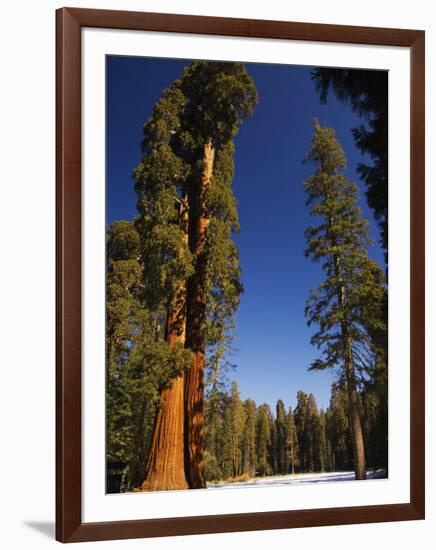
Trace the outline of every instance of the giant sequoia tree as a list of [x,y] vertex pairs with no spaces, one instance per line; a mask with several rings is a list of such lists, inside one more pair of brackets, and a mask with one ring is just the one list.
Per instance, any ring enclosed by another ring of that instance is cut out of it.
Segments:
[[176,377],[162,386],[160,393],[160,404],[155,421],[150,452],[146,468],[146,479],[141,487],[145,490],[188,488],[183,464],[184,458],[184,417],[183,413],[184,387],[183,373],[188,364],[180,359],[186,359],[182,353],[185,347],[186,321],[186,280],[192,272],[192,259],[188,243],[188,208],[186,204],[188,166],[173,149],[172,141],[180,126],[180,113],[185,101],[177,84],[165,91],[154,108],[152,116],[144,127],[143,158],[135,172],[139,216],[136,223],[140,237],[140,249],[143,266],[144,299],[160,327],[160,332],[173,356]]
[[[176,377],[161,388],[160,405],[156,418],[143,489],[152,490],[206,487],[203,439],[204,411],[203,399],[206,346],[217,344],[229,327],[229,321],[238,305],[241,289],[237,249],[231,238],[232,232],[238,229],[237,210],[231,187],[233,176],[233,140],[244,117],[250,115],[258,97],[253,83],[242,64],[218,62],[193,62],[170,88],[164,91],[144,129],[143,158],[135,172],[139,216],[137,224],[144,267],[144,297],[161,324],[167,346],[174,354]],[[189,369],[186,364],[186,354],[179,353],[182,347],[191,352]]]
[[140,247],[139,236],[132,222],[120,220],[113,223],[108,230],[107,249],[107,348],[107,456],[109,462],[125,462],[127,476],[126,483],[128,488],[137,487],[143,480],[143,467],[150,447],[151,425],[159,397],[160,389],[176,376],[180,365],[189,361],[189,354],[182,348],[170,349],[163,338],[159,316],[148,307],[143,298],[144,287],[140,257]]
[[353,446],[354,466],[356,479],[366,479],[365,453],[359,393],[359,387],[377,359],[376,342],[372,339],[371,334],[383,329],[384,322],[380,315],[383,296],[382,273],[379,267],[368,258],[367,249],[369,243],[367,224],[362,218],[358,203],[358,188],[340,172],[346,165],[344,153],[331,128],[323,127],[315,121],[315,128],[308,160],[314,164],[316,171],[304,183],[312,215],[319,219],[319,224],[306,230],[307,247],[306,254],[315,261],[321,261],[325,279],[318,287],[312,290],[307,301],[306,312],[309,325],[316,324],[317,330],[310,340],[322,352],[321,357],[312,364],[311,369],[339,368],[346,383]]

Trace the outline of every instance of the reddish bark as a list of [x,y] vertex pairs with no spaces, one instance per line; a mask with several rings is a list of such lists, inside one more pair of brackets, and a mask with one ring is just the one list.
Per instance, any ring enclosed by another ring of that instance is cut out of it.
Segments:
[[185,471],[190,488],[206,488],[203,433],[204,417],[204,379],[205,357],[205,343],[202,331],[206,309],[206,259],[204,253],[204,248],[210,217],[206,203],[206,194],[212,178],[215,152],[210,139],[204,146],[203,153],[203,166],[202,173],[194,193],[197,199],[193,204],[197,204],[195,215],[192,218],[191,249],[196,259],[196,269],[188,283],[188,324],[187,345],[194,353],[192,364],[185,377]]
[[147,464],[147,476],[141,487],[141,491],[150,491],[184,489],[188,489],[184,468],[184,434],[183,411],[183,393],[184,379],[183,375],[175,379],[170,386],[164,388],[161,395],[162,405],[157,414],[151,447]]
[[[146,478],[141,487],[141,491],[149,491],[183,489],[188,489],[184,466],[184,375],[182,374],[161,390],[161,405],[156,415],[150,450],[146,468]],[[172,348],[179,343],[184,345],[186,337],[186,310],[187,304],[186,283],[183,282],[176,293],[168,314],[166,335],[168,346]],[[184,206],[181,216],[181,227],[184,232],[185,245],[188,245],[188,213]]]

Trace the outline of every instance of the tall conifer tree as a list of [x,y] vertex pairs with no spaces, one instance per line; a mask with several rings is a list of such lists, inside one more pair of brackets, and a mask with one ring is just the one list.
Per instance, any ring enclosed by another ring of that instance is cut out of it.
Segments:
[[152,115],[144,127],[143,158],[135,171],[137,202],[139,215],[136,223],[140,237],[140,253],[144,265],[143,274],[144,299],[153,313],[170,351],[174,353],[177,376],[161,388],[160,406],[156,416],[143,486],[142,490],[159,490],[188,488],[184,467],[184,381],[183,372],[187,365],[177,360],[185,346],[186,324],[186,281],[194,269],[188,241],[189,210],[187,203],[187,178],[189,174],[188,166],[174,149],[174,138],[180,129],[180,113],[186,101],[177,82],[165,91],[154,107]]
[[245,416],[246,418],[243,435],[243,472],[251,477],[255,475],[257,462],[256,457],[256,404],[252,399],[248,399],[244,402]]
[[262,476],[271,475],[272,471],[269,459],[269,451],[271,444],[271,421],[272,415],[269,407],[266,403],[259,406],[257,413],[256,434],[257,467],[259,475]]
[[143,490],[205,487],[203,428],[204,422],[204,374],[206,345],[215,344],[230,327],[225,320],[231,317],[238,305],[241,290],[237,250],[231,238],[232,231],[238,230],[237,210],[231,187],[233,176],[233,140],[244,117],[250,115],[257,100],[256,90],[252,80],[241,63],[193,62],[176,82],[163,93],[144,129],[143,158],[135,172],[139,214],[138,229],[141,239],[141,250],[144,261],[144,285],[154,308],[165,321],[166,342],[171,350],[184,346],[192,351],[191,367],[184,376],[185,365],[181,363],[178,377],[162,389],[161,404],[156,420]]
[[333,382],[331,390],[330,406],[328,410],[327,423],[327,428],[332,449],[332,468],[338,470],[345,470],[350,468],[352,463],[352,453],[351,430],[349,418],[347,392],[344,386]]
[[299,454],[299,458],[298,462],[301,470],[306,470],[307,465],[306,456],[307,455],[306,450],[307,446],[305,438],[306,433],[305,428],[306,419],[307,411],[307,394],[300,390],[297,393],[297,405],[294,411],[294,419],[295,423],[298,442]]
[[203,427],[204,423],[203,401],[206,346],[214,344],[227,329],[225,320],[231,318],[239,303],[239,295],[242,289],[239,280],[238,253],[231,236],[233,231],[238,231],[238,219],[236,205],[231,186],[233,178],[233,139],[245,117],[251,115],[257,99],[257,93],[252,80],[242,64],[218,62],[194,62],[186,69],[181,81],[181,89],[187,101],[182,116],[182,129],[183,155],[190,164],[191,169],[188,199],[190,206],[189,238],[190,248],[194,258],[194,271],[188,282],[187,329],[187,345],[193,352],[193,362],[186,376],[185,387],[185,421],[186,471],[191,488],[205,487]]
[[312,214],[321,220],[319,225],[307,228],[306,237],[308,246],[306,254],[315,261],[321,260],[326,277],[324,282],[310,292],[306,308],[306,313],[309,325],[315,324],[318,328],[310,341],[322,351],[322,356],[312,364],[311,369],[322,369],[338,367],[342,370],[346,383],[353,441],[354,466],[356,479],[366,479],[365,453],[358,388],[361,380],[360,375],[374,359],[369,328],[376,329],[383,324],[380,314],[384,290],[381,284],[382,276],[380,268],[368,258],[367,249],[369,244],[367,222],[363,220],[358,205],[358,188],[341,173],[346,166],[344,153],[331,128],[323,127],[315,121],[315,129],[308,158],[316,167],[315,174],[307,179],[304,184]]
[[288,456],[289,470],[291,474],[295,474],[296,469],[299,465],[299,456],[298,437],[295,422],[294,415],[290,406],[286,419],[287,423],[287,444]]
[[278,473],[283,474],[288,473],[288,453],[287,444],[288,436],[287,431],[286,414],[284,402],[280,399],[278,399],[276,407],[276,457],[277,469]]
[[322,471],[323,469],[321,454],[321,429],[320,418],[316,400],[312,393],[308,395],[305,418],[304,433],[306,466],[306,468],[309,472]]

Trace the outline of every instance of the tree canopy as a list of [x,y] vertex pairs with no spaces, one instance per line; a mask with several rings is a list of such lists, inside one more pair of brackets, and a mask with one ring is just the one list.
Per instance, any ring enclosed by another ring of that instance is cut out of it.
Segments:
[[388,71],[371,71],[348,69],[317,68],[311,73],[322,102],[326,102],[331,89],[340,101],[350,104],[352,109],[366,121],[352,130],[353,135],[356,145],[361,152],[370,155],[373,165],[361,163],[356,167],[367,187],[366,196],[369,205],[378,221],[381,235],[381,242],[385,252],[386,263],[387,261],[388,231],[388,86]]

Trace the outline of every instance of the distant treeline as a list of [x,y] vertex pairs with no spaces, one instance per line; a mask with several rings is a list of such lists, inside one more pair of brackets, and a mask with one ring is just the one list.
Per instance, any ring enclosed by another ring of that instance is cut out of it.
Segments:
[[[309,472],[320,472],[353,470],[353,450],[346,391],[345,386],[337,383],[332,384],[330,404],[326,410],[319,410],[314,395],[298,391],[296,409],[287,408],[283,400],[278,400],[274,413],[268,404],[257,405],[252,399],[241,401],[237,384],[233,382],[229,390],[209,394],[206,403],[206,471],[208,482],[234,478]],[[367,453],[367,468],[387,468],[387,408],[374,391],[368,390],[360,395],[361,410]]]
[[[342,382],[332,384],[329,408],[319,409],[314,395],[298,390],[295,408],[287,407],[282,399],[278,399],[274,412],[267,403],[257,405],[253,399],[241,400],[237,383],[233,380],[232,384],[210,385],[205,398],[205,448],[206,476],[208,481],[215,481],[310,472],[353,471],[353,446],[346,389]],[[154,407],[144,409],[126,406],[117,419],[121,429],[111,429],[108,450],[108,466],[121,464],[122,490],[131,490],[140,485],[149,452],[153,427]],[[387,472],[388,447],[387,432],[387,402],[382,398],[379,385],[372,385],[360,393],[360,405],[367,455],[367,468],[382,468]],[[125,380],[125,388],[140,381]],[[126,404],[135,405],[127,399]],[[135,408],[138,414],[132,414]]]

